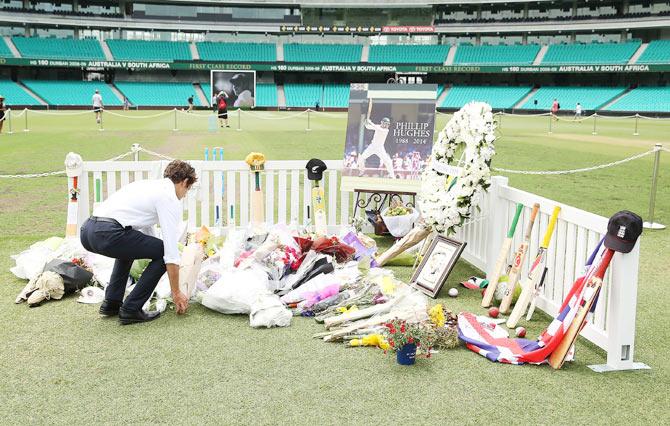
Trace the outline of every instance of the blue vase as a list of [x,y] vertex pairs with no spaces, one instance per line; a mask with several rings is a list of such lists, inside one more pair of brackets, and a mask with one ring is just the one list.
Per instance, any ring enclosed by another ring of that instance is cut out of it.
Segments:
[[417,350],[416,344],[412,343],[413,344],[406,344],[396,352],[397,356],[397,360],[398,364],[405,365],[413,365],[415,362],[416,352],[416,348]]

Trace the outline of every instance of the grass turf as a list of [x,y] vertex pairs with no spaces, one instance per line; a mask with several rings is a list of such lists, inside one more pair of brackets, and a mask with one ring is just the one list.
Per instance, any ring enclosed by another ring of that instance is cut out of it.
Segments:
[[[0,417],[3,423],[313,423],[372,422],[387,423],[479,423],[512,418],[513,423],[653,423],[665,417],[669,376],[667,355],[670,343],[663,319],[668,298],[669,231],[643,233],[638,302],[636,360],[650,364],[652,371],[595,374],[585,366],[606,361],[602,351],[580,338],[575,362],[556,372],[545,366],[509,366],[492,363],[463,348],[446,351],[411,368],[397,366],[393,358],[373,349],[350,349],[310,338],[322,328],[311,320],[296,318],[287,329],[251,330],[246,316],[223,316],[194,304],[183,318],[168,312],[156,323],[121,328],[115,321],[97,317],[95,306],[78,305],[72,297],[34,309],[12,304],[24,283],[9,274],[10,257],[33,242],[64,232],[66,203],[64,176],[24,180],[0,180],[0,278],[0,378]],[[205,146],[224,146],[227,159],[241,159],[250,151],[262,151],[271,159],[341,158],[346,121],[345,114],[311,115],[311,132],[307,132],[305,115],[285,120],[263,120],[294,115],[267,112],[241,116],[242,131],[228,129],[208,133],[206,116],[177,115],[179,131],[173,133],[174,115],[168,114],[152,119],[130,119],[105,114],[105,132],[98,131],[92,115],[50,116],[29,114],[30,132],[22,132],[23,117],[13,120],[14,135],[0,135],[0,174],[60,170],[66,152],[76,151],[89,160],[100,160],[127,151],[132,142],[172,156],[199,160]],[[633,120],[598,119],[598,135],[592,135],[592,123],[554,122],[550,136],[546,118],[503,117],[494,166],[528,170],[571,169],[613,161],[651,148],[667,134],[668,124],[662,121],[640,121],[639,136],[633,137]],[[652,161],[651,156],[612,168],[574,175],[554,176],[509,175],[511,185],[606,216],[625,207],[646,216]],[[670,175],[665,157],[661,164],[656,216],[660,223],[670,223]],[[480,311],[477,294],[462,289],[460,298],[445,300],[446,290],[439,297],[450,309]],[[445,290],[476,271],[460,261],[446,285]],[[549,324],[547,315],[536,315],[527,326],[532,337]],[[392,268],[401,279],[409,279],[409,268]],[[439,114],[436,127],[441,128],[449,117]],[[135,118],[157,112],[125,113]]]

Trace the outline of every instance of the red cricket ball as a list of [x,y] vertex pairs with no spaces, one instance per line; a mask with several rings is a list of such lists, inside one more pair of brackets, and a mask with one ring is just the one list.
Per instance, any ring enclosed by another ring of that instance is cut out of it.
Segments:
[[523,327],[517,327],[515,330],[515,332],[516,336],[522,338],[526,336],[526,329]]
[[493,318],[497,318],[498,317],[500,313],[499,309],[495,307],[491,307],[488,311],[488,315]]

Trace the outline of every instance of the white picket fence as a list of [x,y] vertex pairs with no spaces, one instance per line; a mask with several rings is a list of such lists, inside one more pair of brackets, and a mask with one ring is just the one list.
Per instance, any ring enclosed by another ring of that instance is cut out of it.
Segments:
[[[554,206],[559,205],[562,210],[548,252],[548,274],[536,307],[552,317],[556,315],[565,295],[576,278],[580,276],[586,259],[606,231],[607,219],[597,215],[510,187],[507,178],[495,176],[479,212],[460,229],[455,238],[468,242],[462,257],[482,271],[491,271],[518,201],[525,206],[520,224],[527,222],[533,203],[540,203],[541,210],[533,232],[524,273],[537,249]],[[607,365],[594,367],[614,370],[637,368],[639,363],[633,363],[639,254],[639,241],[634,250],[626,255],[616,254],[606,277],[604,290],[592,319],[581,335],[607,352]],[[186,198],[184,215],[191,229],[201,225],[245,227],[250,222],[251,196],[254,186],[253,175],[244,161],[189,161],[197,170],[199,182]],[[311,194],[311,182],[306,178],[305,161],[268,161],[262,179],[267,223],[307,223]],[[79,179],[80,194],[77,229],[90,214],[95,203],[102,201],[123,185],[135,180],[161,177],[167,161],[84,161],[82,175]],[[323,184],[326,193],[328,226],[332,231],[349,222],[354,203],[353,194],[338,190],[342,161],[325,161],[329,169],[325,172]],[[518,226],[513,247],[521,242],[524,226]],[[68,179],[71,188],[73,179]]]

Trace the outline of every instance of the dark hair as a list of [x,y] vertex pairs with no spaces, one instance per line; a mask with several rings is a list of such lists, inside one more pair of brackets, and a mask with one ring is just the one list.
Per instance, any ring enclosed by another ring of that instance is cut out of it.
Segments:
[[189,164],[181,160],[172,160],[167,166],[164,172],[164,178],[169,178],[172,182],[176,184],[186,180],[189,187],[198,180],[197,179],[195,169]]

